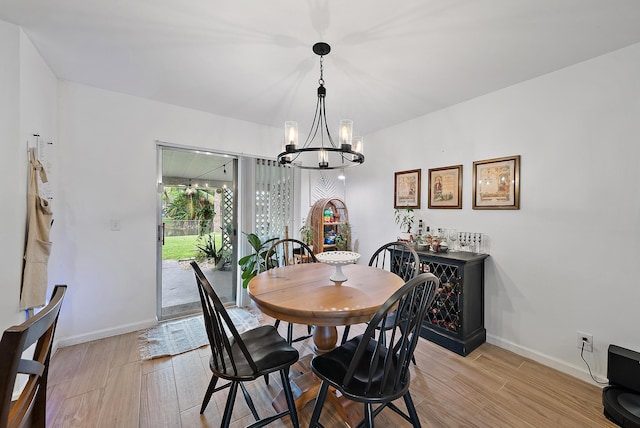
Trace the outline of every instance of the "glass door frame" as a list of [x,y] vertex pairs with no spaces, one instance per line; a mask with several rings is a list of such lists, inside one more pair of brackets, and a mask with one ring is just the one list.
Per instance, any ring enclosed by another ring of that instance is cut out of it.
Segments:
[[233,202],[232,208],[233,224],[231,237],[232,245],[231,265],[232,271],[232,282],[231,286],[235,291],[235,300],[232,304],[238,301],[239,298],[237,289],[238,267],[237,263],[239,242],[238,235],[239,216],[238,207],[240,205],[239,180],[239,167],[241,156],[235,154],[207,149],[183,146],[156,140],[156,162],[157,166],[156,189],[157,193],[156,226],[157,235],[156,244],[156,316],[159,321],[170,318],[162,316],[162,288],[163,284],[162,271],[162,257],[164,233],[163,226],[163,218],[162,214],[163,202],[162,198],[164,189],[163,178],[163,150],[173,150],[191,152],[200,154],[227,157],[234,161],[232,184]]

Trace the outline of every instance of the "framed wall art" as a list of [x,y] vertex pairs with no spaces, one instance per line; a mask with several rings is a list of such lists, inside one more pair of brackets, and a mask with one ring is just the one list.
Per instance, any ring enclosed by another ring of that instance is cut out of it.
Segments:
[[428,208],[445,209],[462,209],[462,165],[455,165],[446,167],[429,169],[429,174],[428,179],[429,185]]
[[479,161],[473,162],[473,209],[519,209],[520,199],[520,155]]
[[410,208],[415,209],[420,209],[421,179],[421,172],[420,168],[415,170],[411,170],[398,172],[395,173],[394,190],[394,208],[406,209]]

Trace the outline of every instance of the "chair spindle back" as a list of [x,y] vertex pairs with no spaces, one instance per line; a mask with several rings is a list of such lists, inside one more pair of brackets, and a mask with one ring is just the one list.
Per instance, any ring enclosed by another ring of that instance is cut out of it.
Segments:
[[[191,265],[194,270],[199,293],[202,305],[205,328],[210,344],[213,360],[213,365],[219,373],[227,373],[230,375],[238,375],[238,364],[247,363],[255,373],[259,370],[247,349],[221,300],[196,262],[192,260]],[[234,341],[242,352],[243,361],[237,361],[238,355],[234,355],[230,338]]]

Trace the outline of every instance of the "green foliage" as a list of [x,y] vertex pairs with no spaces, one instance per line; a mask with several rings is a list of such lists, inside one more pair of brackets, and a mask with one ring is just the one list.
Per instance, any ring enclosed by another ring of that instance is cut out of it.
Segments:
[[310,245],[312,244],[313,236],[313,231],[311,226],[305,221],[304,220],[303,224],[300,229],[301,239],[305,244]]
[[241,277],[243,281],[243,288],[247,288],[249,281],[259,273],[266,270],[266,254],[272,242],[278,239],[277,237],[269,239],[263,242],[261,240],[256,234],[243,232],[253,250],[253,252],[241,258],[238,263],[242,271]]
[[[221,238],[211,233],[197,238],[196,247],[198,251],[196,258],[199,261],[206,259],[212,259],[216,266],[224,259],[229,257],[228,251],[223,249],[221,243]],[[217,241],[220,241],[220,249],[217,249],[218,245]]]
[[336,249],[340,251],[349,251],[349,244],[351,236],[351,230],[350,225],[348,222],[338,226],[338,232],[336,236],[335,245],[336,243]]
[[166,206],[166,217],[177,220],[200,220],[200,234],[206,233],[209,229],[209,225],[216,214],[214,207],[215,190],[211,189],[202,189],[189,187],[185,189],[180,189],[173,187],[169,187],[163,194]]
[[395,222],[400,226],[401,230],[405,231],[410,233],[414,220],[414,215],[412,207],[407,209],[395,209]]
[[195,259],[201,260],[207,258],[214,259],[217,265],[217,261],[218,253],[216,241],[212,234],[208,234],[203,236],[199,236],[196,245],[197,250],[198,248],[198,255]]
[[[177,193],[165,191],[164,198],[167,202],[166,203],[166,216],[172,219],[181,220],[188,220],[190,216],[187,209],[188,205],[187,198],[186,194],[179,192]],[[169,196],[172,195],[173,197]]]
[[203,234],[210,229],[213,220],[216,214],[214,207],[213,202],[209,203],[204,203],[200,209],[196,210],[196,217],[199,221],[200,225],[199,229],[201,234]]

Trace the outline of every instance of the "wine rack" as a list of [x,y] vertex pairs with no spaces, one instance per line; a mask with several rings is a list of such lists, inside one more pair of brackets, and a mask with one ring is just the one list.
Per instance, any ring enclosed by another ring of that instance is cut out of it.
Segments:
[[420,258],[420,270],[424,272],[430,272],[440,279],[440,285],[436,292],[434,300],[423,323],[420,335],[427,339],[461,355],[465,356],[486,340],[486,331],[484,327],[484,260],[489,256],[485,254],[462,252],[438,253],[417,251]]

